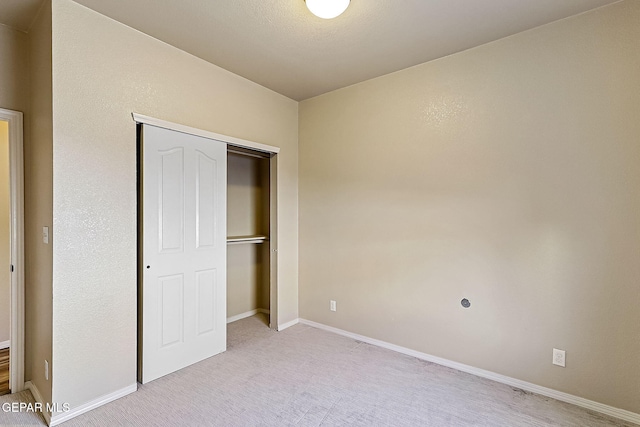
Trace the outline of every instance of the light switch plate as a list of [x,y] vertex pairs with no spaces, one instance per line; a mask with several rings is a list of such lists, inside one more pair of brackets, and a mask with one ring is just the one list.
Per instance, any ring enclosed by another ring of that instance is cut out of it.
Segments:
[[42,239],[43,243],[48,244],[49,244],[49,227],[43,227],[42,235]]

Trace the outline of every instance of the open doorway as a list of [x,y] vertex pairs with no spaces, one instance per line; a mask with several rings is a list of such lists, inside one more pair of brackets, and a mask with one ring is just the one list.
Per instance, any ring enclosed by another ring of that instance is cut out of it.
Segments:
[[270,292],[271,284],[270,269],[271,248],[270,181],[270,154],[253,150],[242,150],[229,145],[227,160],[227,324],[261,313],[259,317],[268,327],[271,307],[271,297]]
[[10,392],[9,381],[10,337],[10,318],[11,282],[10,263],[11,259],[10,248],[10,185],[9,162],[9,127],[7,121],[0,121],[0,396]]
[[0,109],[0,394],[23,391],[24,387],[24,240],[23,209],[24,203],[23,168],[23,120],[22,113],[10,110]]

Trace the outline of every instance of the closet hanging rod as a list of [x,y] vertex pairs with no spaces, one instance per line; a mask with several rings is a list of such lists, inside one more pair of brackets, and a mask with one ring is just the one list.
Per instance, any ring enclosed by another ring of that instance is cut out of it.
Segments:
[[258,235],[254,236],[233,236],[227,237],[227,245],[240,244],[251,244],[249,243],[259,244],[264,242],[268,240],[267,236]]

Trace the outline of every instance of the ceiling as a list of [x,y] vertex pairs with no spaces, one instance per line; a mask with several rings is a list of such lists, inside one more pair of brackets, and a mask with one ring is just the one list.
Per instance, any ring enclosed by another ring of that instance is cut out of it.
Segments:
[[[145,33],[293,99],[301,100],[467,49],[620,0],[354,0],[345,13],[334,20],[323,20],[312,15],[301,0],[74,0],[79,3]],[[26,32],[42,0],[0,0],[0,22]]]

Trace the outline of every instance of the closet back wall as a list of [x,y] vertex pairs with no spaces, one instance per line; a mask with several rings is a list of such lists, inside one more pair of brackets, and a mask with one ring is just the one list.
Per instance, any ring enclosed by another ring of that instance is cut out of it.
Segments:
[[[227,236],[269,235],[269,160],[228,153],[227,206]],[[227,256],[227,318],[258,309],[269,310],[269,251],[268,242],[257,244],[238,244],[228,245]]]

